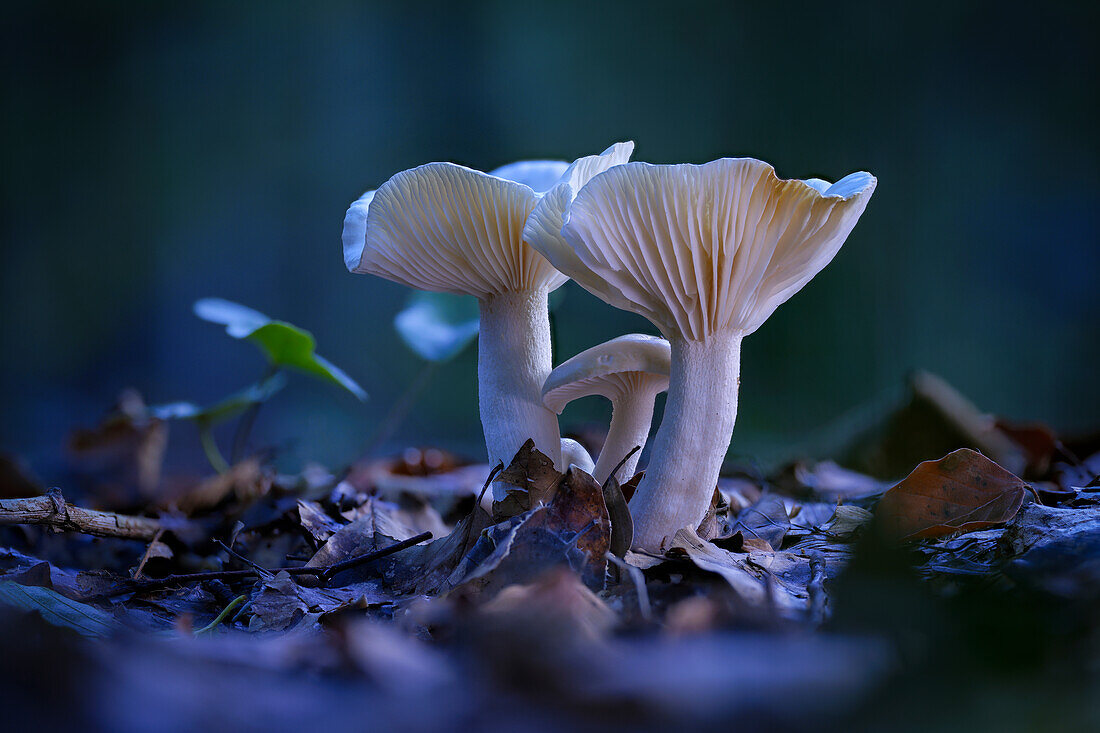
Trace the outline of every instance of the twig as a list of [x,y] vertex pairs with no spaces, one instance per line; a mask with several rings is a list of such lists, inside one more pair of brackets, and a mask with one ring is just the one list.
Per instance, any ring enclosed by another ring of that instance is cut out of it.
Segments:
[[65,502],[57,487],[50,489],[46,496],[12,499],[0,499],[0,524],[33,524],[50,526],[63,531],[72,531],[97,536],[152,541],[160,531],[183,527],[183,522],[179,521],[176,527],[159,519],[134,516],[82,508]]
[[237,553],[226,544],[215,538],[214,542],[218,545],[234,559],[256,571],[259,576],[268,579],[275,576],[268,570]]
[[809,601],[808,615],[810,623],[816,628],[825,622],[825,609],[827,596],[824,585],[826,563],[823,555],[819,552],[810,552],[809,557],[809,564],[811,576],[807,586]]
[[397,552],[432,538],[432,533],[428,530],[415,536],[384,548],[331,565],[324,568],[301,568],[295,570],[317,570],[319,577],[323,582],[328,580],[338,573],[381,558]]
[[615,467],[612,471],[609,477],[612,476],[616,476],[618,472],[632,455],[640,450],[641,450],[641,446],[634,446],[621,460]]
[[150,541],[143,556],[132,577],[136,579],[140,579],[144,568],[150,558],[153,548],[160,540],[163,534],[164,530],[160,529]]
[[143,580],[124,579],[120,588],[101,595],[107,598],[129,592],[143,592],[176,585],[214,580],[237,580],[261,576],[263,571],[273,575],[284,572],[292,576],[301,575],[313,575],[326,582],[337,573],[384,557],[431,538],[432,532],[423,533],[372,552],[357,556],[344,561],[327,566],[313,567],[292,567],[274,568],[266,571],[258,566],[248,569],[215,571],[186,574],[171,575],[160,578]]

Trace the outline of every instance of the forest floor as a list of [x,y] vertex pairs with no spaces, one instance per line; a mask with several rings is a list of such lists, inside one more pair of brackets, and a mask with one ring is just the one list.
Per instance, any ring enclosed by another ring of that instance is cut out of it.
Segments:
[[[908,400],[828,460],[796,462],[766,473],[728,463],[702,525],[680,530],[656,553],[630,552],[629,496],[636,482],[599,484],[578,469],[562,474],[528,444],[509,467],[475,464],[435,449],[413,448],[398,457],[362,460],[337,474],[315,465],[297,475],[279,475],[256,456],[200,481],[161,475],[165,427],[156,419],[125,410],[73,438],[74,485],[46,489],[9,457],[0,465],[0,700],[10,730],[214,731],[393,730],[698,730],[764,726],[771,730],[1100,730],[1100,440],[1061,438],[1041,425],[1009,425],[982,415],[938,379],[921,377]],[[508,488],[504,500],[492,503],[491,479]]]

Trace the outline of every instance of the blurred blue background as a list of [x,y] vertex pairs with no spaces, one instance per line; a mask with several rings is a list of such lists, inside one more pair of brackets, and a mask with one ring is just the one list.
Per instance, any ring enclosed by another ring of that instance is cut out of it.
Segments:
[[[344,368],[372,394],[367,404],[301,377],[262,411],[257,438],[281,446],[284,464],[349,462],[422,364],[391,327],[408,291],[391,282],[345,272],[339,241],[343,213],[352,199],[403,169],[432,160],[451,160],[481,169],[532,156],[572,159],[626,138],[637,141],[636,160],[696,162],[748,154],[772,162],[782,176],[835,178],[868,169],[881,181],[867,212],[835,262],[746,342],[735,452],[797,446],[855,409],[896,392],[911,367],[936,371],[985,409],[1073,431],[1097,426],[1100,363],[1098,57],[1095,3],[839,3],[835,4],[685,3],[593,3],[98,3],[8,2],[2,12],[3,104],[0,405],[0,448],[29,456],[45,472],[72,425],[93,423],[127,385],[156,402],[185,399],[208,403],[254,379],[263,367],[258,353],[191,315],[193,300],[216,294],[313,330],[321,353]],[[390,444],[435,444],[481,455],[476,396],[476,356],[473,347],[439,372]],[[612,309],[571,284],[556,317],[559,360],[623,332],[654,330],[642,318]],[[570,407],[562,426],[606,418],[607,404],[593,398]],[[195,452],[193,431],[178,427],[174,436]]]

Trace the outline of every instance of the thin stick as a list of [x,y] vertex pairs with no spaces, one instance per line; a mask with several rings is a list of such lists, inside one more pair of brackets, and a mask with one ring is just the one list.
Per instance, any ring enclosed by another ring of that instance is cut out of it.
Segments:
[[[334,564],[320,570],[319,576],[322,581],[326,581],[338,573],[381,558],[397,552],[432,538],[432,533],[428,530],[415,536],[381,549]],[[308,568],[312,571],[316,568]]]
[[136,579],[140,579],[144,568],[149,559],[154,546],[159,542],[165,530],[161,529],[156,534],[149,543],[143,556],[139,564],[132,577]]
[[[72,531],[97,536],[151,541],[164,529],[173,529],[173,525],[154,518],[134,516],[82,508],[65,502],[56,486],[50,489],[46,496],[12,499],[0,499],[0,524],[33,524],[50,526],[63,531]],[[185,523],[178,519],[175,526],[182,527]]]
[[[187,574],[171,575],[155,579],[142,580],[124,579],[122,587],[101,595],[109,597],[129,592],[141,592],[163,588],[168,586],[212,580],[238,580],[253,577],[261,576],[261,569],[248,569],[215,571]],[[321,581],[326,581],[339,572],[379,559],[431,538],[432,532],[424,532],[416,536],[363,555],[357,556],[333,565],[317,567],[294,567],[274,568],[267,571],[273,575],[284,572],[292,576],[299,575],[316,575]]]
[[218,545],[234,559],[242,564],[252,568],[262,577],[266,579],[274,577],[272,573],[265,568],[240,555],[223,542],[215,538],[214,542]]

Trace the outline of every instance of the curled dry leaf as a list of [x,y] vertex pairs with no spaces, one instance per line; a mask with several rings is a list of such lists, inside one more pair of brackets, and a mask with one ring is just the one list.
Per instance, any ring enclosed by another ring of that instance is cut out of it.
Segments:
[[317,543],[324,543],[342,527],[341,523],[330,517],[319,503],[300,499],[297,504],[300,525]]
[[621,486],[612,471],[602,487],[603,497],[610,517],[611,529],[610,552],[615,556],[622,559],[630,547],[633,537],[633,521]]
[[885,493],[876,508],[875,515],[885,536],[901,541],[934,538],[950,534],[975,531],[1011,520],[1021,508],[1027,485],[1019,478],[979,453],[968,449],[959,449],[938,460],[921,463],[900,483]]
[[497,481],[505,486],[506,492],[504,499],[493,502],[493,515],[497,521],[518,515],[540,504],[548,504],[554,495],[555,487],[561,475],[555,468],[552,460],[535,448],[533,440],[529,438],[521,447],[508,467],[497,476]]
[[489,597],[508,585],[528,582],[543,571],[566,564],[576,572],[587,586],[598,589],[603,586],[607,554],[610,548],[611,525],[601,488],[592,476],[572,466],[559,480],[553,501],[493,527],[486,532],[454,572],[449,582],[453,586],[461,583],[469,591]]

